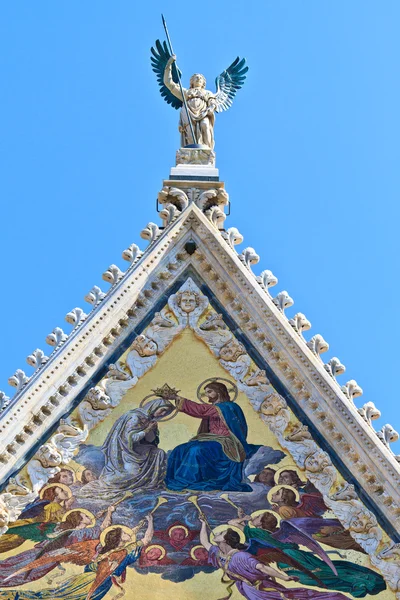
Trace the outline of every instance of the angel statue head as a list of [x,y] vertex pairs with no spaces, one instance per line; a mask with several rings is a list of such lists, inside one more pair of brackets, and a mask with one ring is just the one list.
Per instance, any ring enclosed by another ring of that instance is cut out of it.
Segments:
[[196,73],[190,78],[190,87],[193,88],[205,88],[206,86],[206,80],[205,78],[202,74]]
[[207,148],[214,150],[214,129],[215,113],[225,111],[231,106],[237,91],[243,86],[248,69],[245,59],[236,58],[229,67],[215,79],[216,89],[215,93],[205,89],[206,81],[203,75],[196,73],[190,78],[190,88],[184,88],[181,83],[181,73],[176,64],[176,57],[170,51],[166,42],[161,43],[158,39],[151,51],[151,60],[152,68],[156,75],[162,97],[176,109],[181,109],[180,115],[179,128],[181,135],[181,147],[187,147]]

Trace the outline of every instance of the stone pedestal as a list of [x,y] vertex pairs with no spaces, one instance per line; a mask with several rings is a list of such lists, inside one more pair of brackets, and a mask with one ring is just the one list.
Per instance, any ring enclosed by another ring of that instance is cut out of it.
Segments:
[[171,168],[170,175],[170,180],[198,180],[219,181],[219,171],[215,166],[215,152],[208,148],[180,148],[176,154],[176,166]]

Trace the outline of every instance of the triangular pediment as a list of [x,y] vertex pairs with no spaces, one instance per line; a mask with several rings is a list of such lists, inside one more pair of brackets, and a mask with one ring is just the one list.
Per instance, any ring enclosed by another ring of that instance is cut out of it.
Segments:
[[[278,471],[290,464],[303,483],[301,492],[307,495],[306,484],[325,509],[315,508],[315,517],[339,519],[343,526],[343,538],[353,539],[355,545],[343,550],[347,559],[382,573],[393,590],[397,566],[383,550],[399,535],[400,468],[392,454],[377,437],[367,417],[363,418],[352,402],[356,392],[351,381],[342,390],[335,378],[340,366],[333,360],[324,365],[319,356],[324,349],[322,336],[315,336],[306,344],[301,332],[309,327],[304,315],[298,314],[290,323],[283,312],[291,300],[284,291],[273,300],[267,290],[274,281],[270,271],[257,279],[250,268],[258,257],[250,247],[239,255],[234,248],[241,236],[234,228],[222,233],[211,216],[192,202],[161,231],[150,223],[148,229],[149,248],[141,255],[131,248],[132,264],[124,274],[115,267],[109,269],[110,290],[105,296],[93,290],[93,310],[88,316],[77,308],[69,314],[75,328],[66,340],[56,331],[55,351],[30,379],[21,384],[18,394],[1,415],[2,438],[0,476],[5,483],[3,532],[65,465],[82,474],[83,468],[94,470],[97,479],[104,467],[94,459],[116,422],[166,382],[194,401],[198,386],[207,379],[224,378],[233,395],[235,389],[249,429],[248,442],[268,448],[259,450],[258,462],[249,467],[252,457],[242,460],[244,486],[253,486],[257,467]],[[190,416],[181,414],[162,426],[160,445],[170,452],[197,433]],[[187,523],[170,499],[174,519],[162,521],[155,546],[166,548],[162,541],[168,527],[181,526],[189,530],[193,547],[199,545],[195,506]],[[204,492],[214,498],[221,525],[224,517],[232,519],[218,504],[224,491],[249,512],[253,503],[228,487]],[[147,512],[156,496],[144,494],[144,506]],[[94,498],[81,496],[81,506],[87,510]],[[301,505],[300,491],[296,491],[293,509]],[[254,501],[254,510],[263,509],[261,496]],[[266,509],[271,510],[272,500],[263,493]],[[216,585],[215,572],[205,585]],[[155,464],[150,476],[158,477]],[[241,452],[239,445],[227,453]],[[173,570],[166,557],[164,567]]]

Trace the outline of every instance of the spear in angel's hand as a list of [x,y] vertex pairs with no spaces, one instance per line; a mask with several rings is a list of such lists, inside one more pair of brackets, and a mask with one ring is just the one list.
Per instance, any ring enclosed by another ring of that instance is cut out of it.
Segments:
[[[194,133],[193,126],[190,116],[185,96],[183,90],[179,73],[179,70],[175,60],[175,64],[178,82],[179,85],[183,103],[186,113],[190,130],[194,144],[198,144]],[[162,14],[162,21],[166,36],[169,49],[171,56],[175,55],[174,54],[167,26],[165,19]]]

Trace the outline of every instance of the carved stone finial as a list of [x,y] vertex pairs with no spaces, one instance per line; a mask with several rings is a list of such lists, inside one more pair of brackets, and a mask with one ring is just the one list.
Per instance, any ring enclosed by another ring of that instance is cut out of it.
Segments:
[[179,209],[174,205],[174,204],[170,203],[165,205],[164,206],[162,210],[161,210],[159,214],[161,219],[162,219],[164,229],[166,227],[174,221],[180,213]]
[[132,264],[138,260],[142,255],[143,254],[138,245],[132,243],[129,247],[122,252],[122,258],[128,262]]
[[26,360],[28,364],[36,369],[37,369],[43,366],[48,360],[48,358],[41,349],[37,349],[32,352],[32,354],[27,357]]
[[313,353],[314,355],[319,356],[323,353],[327,351],[329,349],[329,345],[320,334],[317,334],[311,338],[307,344],[307,345]]
[[297,333],[301,335],[303,331],[305,331],[311,329],[311,324],[309,320],[307,319],[303,313],[296,313],[296,314],[293,318],[289,320],[289,323]]
[[222,232],[222,236],[231,248],[234,249],[234,246],[242,243],[244,239],[242,235],[236,227],[232,227],[227,230],[228,231]]
[[109,266],[109,267],[102,275],[102,279],[112,285],[114,285],[122,278],[124,274],[119,268],[119,267],[114,264],[113,264]]
[[141,238],[149,241],[149,245],[153,243],[157,238],[160,234],[161,232],[158,226],[154,223],[151,222],[147,224],[147,225],[141,232],[140,234]]
[[249,270],[251,270],[251,266],[257,264],[260,260],[260,258],[253,248],[249,247],[245,249],[244,249],[242,253],[239,255],[239,258]]
[[381,413],[376,407],[374,403],[370,401],[364,404],[361,408],[357,409],[360,415],[367,423],[373,429],[372,421],[377,419],[381,417]]
[[337,357],[332,357],[324,366],[325,369],[331,377],[335,379],[337,376],[343,374],[346,370],[346,368],[340,361]]
[[218,206],[213,206],[203,211],[208,220],[218,229],[222,229],[226,218],[226,215],[222,209]]
[[196,200],[196,205],[204,212],[210,208],[214,206],[219,206],[223,213],[223,207],[228,204],[229,200],[229,196],[225,189],[221,188],[213,189],[207,190],[201,193],[197,201]]
[[24,371],[20,369],[17,369],[13,376],[11,376],[8,380],[9,385],[10,385],[15,388],[17,392],[20,391],[29,380],[30,378],[26,375]]
[[362,388],[359,386],[355,380],[349,380],[345,385],[341,387],[341,389],[344,394],[348,399],[352,401],[357,397],[362,396],[363,392]]
[[99,286],[95,285],[88,293],[84,298],[84,300],[93,306],[97,306],[104,298],[106,294],[103,292]]
[[6,408],[9,405],[10,401],[10,397],[5,394],[5,392],[0,390],[0,412]]
[[75,327],[79,325],[87,318],[87,314],[81,308],[77,307],[72,310],[73,311],[68,312],[66,316],[65,317],[66,322],[67,322]]
[[283,291],[279,292],[275,298],[273,298],[273,302],[283,314],[285,310],[290,307],[294,304],[294,300],[290,297],[287,291],[283,290]]
[[383,442],[385,446],[389,448],[389,445],[399,440],[399,433],[389,424],[387,424],[382,427],[380,431],[376,432],[377,435],[379,439]]
[[258,283],[259,283],[264,290],[268,292],[269,288],[275,286],[278,282],[278,278],[273,274],[271,270],[263,270],[259,276],[257,278]]
[[158,194],[158,202],[165,206],[170,204],[176,207],[177,211],[181,212],[187,208],[189,204],[189,200],[187,194],[182,190],[178,188],[168,186],[164,186]]
[[46,340],[45,340],[47,344],[56,348],[61,345],[66,341],[68,337],[61,328],[57,327],[51,332],[51,333],[47,335]]

